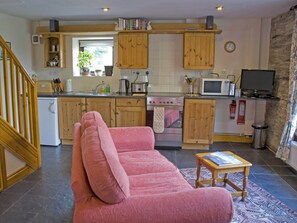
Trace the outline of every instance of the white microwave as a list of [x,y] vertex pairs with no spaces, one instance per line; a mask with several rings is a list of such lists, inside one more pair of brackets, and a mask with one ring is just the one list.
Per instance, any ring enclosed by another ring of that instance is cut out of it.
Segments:
[[229,95],[229,91],[230,81],[229,79],[215,78],[198,78],[198,93],[202,95],[227,96]]

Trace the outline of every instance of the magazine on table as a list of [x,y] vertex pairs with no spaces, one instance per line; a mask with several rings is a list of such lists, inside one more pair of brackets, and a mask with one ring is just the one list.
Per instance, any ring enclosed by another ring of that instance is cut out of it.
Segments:
[[215,152],[208,155],[205,155],[203,158],[210,160],[220,166],[225,165],[231,165],[238,164],[242,164],[242,162],[233,156],[232,155],[221,152]]

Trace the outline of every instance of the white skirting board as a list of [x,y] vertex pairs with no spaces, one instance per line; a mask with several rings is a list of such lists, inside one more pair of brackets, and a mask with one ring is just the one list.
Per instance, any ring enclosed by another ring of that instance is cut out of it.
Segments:
[[297,171],[297,142],[295,141],[292,142],[292,143],[290,152],[289,157],[287,161],[287,163]]

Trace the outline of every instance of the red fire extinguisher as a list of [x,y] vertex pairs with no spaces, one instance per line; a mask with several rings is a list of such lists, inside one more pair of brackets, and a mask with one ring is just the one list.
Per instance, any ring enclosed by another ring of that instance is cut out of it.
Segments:
[[244,124],[245,122],[245,116],[246,104],[246,100],[239,100],[239,106],[238,113],[237,124]]
[[231,101],[233,102],[229,105],[230,113],[230,119],[235,119],[236,111],[236,101],[234,100]]

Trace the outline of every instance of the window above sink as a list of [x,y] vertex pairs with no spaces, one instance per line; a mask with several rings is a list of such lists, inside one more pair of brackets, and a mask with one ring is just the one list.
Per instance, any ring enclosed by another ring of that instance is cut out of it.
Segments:
[[[103,35],[105,36],[83,37],[76,37],[72,38],[72,50],[73,72],[73,76],[112,76],[113,65],[114,63],[114,35]],[[79,62],[78,58],[79,52],[87,52],[91,54],[91,58],[89,63],[85,63],[89,65],[80,68],[78,66],[78,62]],[[87,72],[81,72],[85,70]]]

